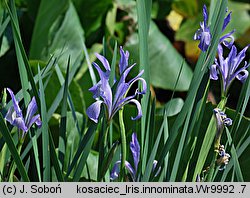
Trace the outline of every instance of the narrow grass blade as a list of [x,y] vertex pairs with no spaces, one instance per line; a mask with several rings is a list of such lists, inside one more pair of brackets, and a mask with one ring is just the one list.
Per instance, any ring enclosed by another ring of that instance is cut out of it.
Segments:
[[70,58],[69,56],[68,62],[66,76],[64,85],[64,89],[62,101],[61,118],[60,126],[59,131],[59,158],[62,168],[62,172],[64,169],[64,160],[66,144],[66,131],[67,113],[67,106],[68,90],[68,86],[69,70],[70,62]]
[[[75,124],[79,134],[81,134],[81,132],[80,128],[79,123],[76,116],[76,112],[72,99],[70,92],[68,92],[68,104],[72,113],[72,115],[74,119]],[[58,65],[55,66],[57,67],[55,67],[57,75],[61,85],[63,85],[65,81],[65,80],[61,71]],[[69,87],[69,84],[68,85]]]
[[31,138],[33,148],[35,161],[36,167],[37,172],[39,181],[40,182],[42,181],[41,178],[40,164],[38,150],[37,141],[37,137],[34,131],[31,129],[29,134],[30,136],[30,140]]
[[[91,123],[87,131],[81,141],[79,145],[79,147],[76,153],[73,158],[72,162],[69,167],[67,171],[65,178],[66,181],[68,177],[69,176],[73,169],[76,165],[79,159],[80,158],[83,151],[85,156],[89,153],[86,148],[89,148],[91,144],[92,146],[93,139],[97,126],[98,125],[92,122]],[[75,176],[75,180],[76,178],[78,176]],[[85,159],[81,160],[84,161],[84,160]]]
[[[240,158],[244,151],[249,147],[250,143],[250,135],[241,145],[237,151],[237,155],[239,159]],[[224,182],[225,181],[227,176],[230,171],[234,166],[234,161],[230,160],[229,163],[224,171],[222,176],[221,178],[221,182]],[[250,124],[247,131],[248,133],[250,129]]]
[[[59,105],[63,97],[63,89],[64,91],[63,87],[61,87],[57,95],[48,111],[48,117],[47,115],[48,120],[46,121],[49,121],[53,114],[55,112]],[[79,68],[79,64],[74,64],[73,62],[72,66],[73,65],[69,73],[69,78],[68,82],[69,86],[74,77],[76,73],[78,68]]]
[[229,144],[229,145],[233,146],[231,148],[232,159],[230,160],[233,160],[234,164],[234,168],[238,182],[244,182],[243,176],[242,173],[238,159],[238,157],[233,141],[230,133],[228,129],[229,128],[226,128],[226,132]]
[[102,164],[101,164],[99,168],[101,169],[100,174],[100,179],[101,181],[104,177],[112,161],[114,154],[115,154],[118,147],[118,143],[119,143],[118,141],[114,143],[109,151],[106,155],[104,159]]
[[[106,119],[105,121],[103,118],[101,126],[102,125],[100,132],[99,130],[98,145],[98,151],[99,155],[98,160],[98,167],[100,167],[102,166],[105,155],[106,148],[105,147],[105,146],[107,142],[104,141],[106,141],[105,137],[107,132],[108,132],[108,129],[106,123]],[[102,172],[101,168],[99,168],[97,171],[97,181],[101,181],[101,170]]]
[[87,49],[85,43],[83,43],[83,48],[87,63],[90,74],[91,80],[92,80],[92,84],[95,85],[97,82],[95,74],[92,66],[90,60]]
[[42,142],[43,148],[42,146],[43,162],[43,181],[49,182],[50,180],[50,158],[49,141],[48,126],[47,119],[48,121],[47,115],[45,98],[44,91],[43,83],[41,77],[40,67],[38,66],[39,83],[40,95],[41,110],[42,124]]
[[[142,155],[142,159],[141,159],[142,161],[141,166],[142,174],[146,173],[145,172],[146,165],[148,156],[149,148],[149,140],[151,137],[150,138],[150,133],[154,133],[154,131],[150,131],[150,126],[152,114],[152,110],[153,106],[155,108],[154,103],[151,107],[150,104],[151,104],[150,100],[148,100],[147,111],[145,114],[146,119],[146,123],[148,124],[144,125],[147,127],[145,129],[141,131],[145,135],[143,147],[144,149],[141,151]],[[153,116],[154,118],[154,115]]]
[[6,28],[10,21],[10,17],[7,17],[2,24],[1,22],[0,25],[0,39],[3,34]]
[[51,159],[54,166],[54,168],[57,178],[59,182],[63,182],[64,180],[62,172],[60,166],[58,158],[56,153],[56,149],[54,144],[52,136],[50,130],[49,132],[49,139],[50,153]]
[[[73,181],[79,181],[79,180],[81,176],[82,171],[85,165],[90,151],[94,140],[96,128],[96,124],[93,124],[89,129],[85,135],[83,139],[84,140],[84,144],[82,150],[83,152],[79,162],[76,168],[76,170],[73,177]],[[76,156],[77,158],[77,155]]]
[[[138,22],[139,43],[139,48],[140,70],[144,69],[144,71],[143,78],[146,80],[147,84],[147,90],[148,90],[146,94],[143,98],[141,104],[142,102],[142,111],[144,115],[147,113],[148,101],[149,100],[150,100],[149,96],[150,90],[150,70],[149,66],[148,47],[148,35],[149,31],[150,17],[152,2],[152,0],[145,0],[147,1],[142,0],[138,0],[136,6],[137,4]],[[146,117],[147,116],[143,116],[141,120],[141,151],[144,152],[144,146],[146,125]]]
[[151,151],[149,159],[147,163],[146,169],[145,170],[145,174],[143,176],[141,181],[144,182],[149,182],[150,176],[152,172],[156,172],[154,171],[152,171],[154,159],[155,159],[156,155],[162,135],[167,118],[167,116],[164,116],[164,118],[163,122],[156,139],[153,147]]
[[117,42],[115,42],[114,50],[113,55],[111,66],[110,80],[109,81],[111,87],[113,86],[115,78],[116,65],[117,55]]
[[26,90],[30,89],[29,88],[29,82],[30,82],[32,89],[34,95],[38,104],[38,106],[40,106],[40,102],[37,89],[34,80],[33,75],[31,69],[29,65],[28,59],[23,46],[21,38],[20,33],[16,11],[15,4],[13,0],[10,1],[11,6],[11,10],[6,2],[6,4],[5,4],[11,19],[12,27],[14,38],[14,40],[16,51],[18,63],[20,75],[22,86],[23,95],[25,102],[26,106],[28,105],[29,101],[29,96]]
[[5,126],[4,117],[3,119],[1,112],[0,115],[0,130],[11,153],[18,169],[20,174],[24,181],[28,182],[29,180],[29,178],[26,171],[23,163],[20,157],[16,148],[12,137],[6,125]]

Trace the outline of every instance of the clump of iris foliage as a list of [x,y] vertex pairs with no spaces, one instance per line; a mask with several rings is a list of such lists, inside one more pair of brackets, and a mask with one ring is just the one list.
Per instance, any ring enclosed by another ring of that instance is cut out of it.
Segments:
[[[157,1],[107,1],[101,4],[89,1],[60,0],[50,1],[42,0],[33,12],[27,13],[35,18],[32,37],[28,48],[19,20],[23,13],[16,10],[24,4],[28,9],[31,4],[21,0],[16,4],[11,1],[1,1],[0,14],[0,44],[2,57],[12,47],[7,44],[12,42],[17,61],[16,66],[20,79],[20,86],[18,91],[13,83],[18,81],[14,78],[9,78],[1,94],[0,117],[0,181],[177,181],[250,181],[249,163],[250,141],[250,119],[245,115],[250,96],[249,63],[247,59],[248,45],[238,46],[234,36],[239,30],[232,24],[234,12],[229,9],[230,2],[221,0],[199,5],[201,9],[197,11],[200,15],[195,22],[187,18],[191,14],[178,3],[172,1],[173,13],[184,13],[186,18],[175,35],[180,39],[185,37],[185,28],[195,23],[191,36],[194,41],[188,42],[200,53],[192,72],[187,63],[160,32],[151,18],[161,18],[163,6]],[[159,105],[154,88],[169,89],[167,104]],[[231,100],[235,99],[229,94],[236,88],[238,96],[234,109],[228,108]],[[208,99],[214,86],[221,88],[214,93],[218,103],[212,104]],[[122,22],[116,22],[118,10],[122,10]],[[174,96],[179,92],[187,92],[183,100]],[[101,11],[95,10],[91,3],[106,7]],[[101,44],[92,43],[100,34],[103,39]],[[106,32],[99,31],[101,22],[105,21]],[[134,33],[126,43],[126,31]],[[7,72],[8,66],[1,58],[1,63]],[[98,14],[94,20],[88,12]],[[78,12],[84,7],[88,8],[86,12]],[[249,10],[249,5],[243,3],[237,6],[246,6]],[[172,7],[169,1],[165,6]],[[51,12],[43,12],[51,8]]]

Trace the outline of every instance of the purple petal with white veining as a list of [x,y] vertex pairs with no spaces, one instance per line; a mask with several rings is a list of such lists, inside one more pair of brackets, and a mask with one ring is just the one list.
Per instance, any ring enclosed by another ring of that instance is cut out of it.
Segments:
[[95,122],[96,124],[98,121],[98,119],[100,114],[101,104],[104,102],[99,100],[95,102],[89,106],[86,112],[89,118]]
[[136,120],[142,117],[142,115],[141,104],[135,99],[131,99],[133,100],[130,100],[124,103],[128,104],[126,103],[132,103],[136,104],[137,110],[138,112],[136,117],[131,117],[132,120]]
[[110,76],[110,71],[103,72],[100,68],[96,63],[93,63],[93,64],[97,70],[99,74],[101,81],[99,89],[100,93],[99,93],[107,107],[108,111],[109,117],[111,117],[112,107],[112,91],[108,81]]
[[198,46],[203,52],[207,51],[208,48],[210,44],[211,40],[211,35],[209,29],[205,30],[204,30],[201,35],[200,42]]
[[136,170],[137,172],[138,165],[140,158],[140,147],[137,137],[136,133],[133,133],[132,136],[132,141],[130,143],[130,149],[132,153],[134,161],[135,172]]
[[105,57],[97,53],[95,53],[96,56],[101,62],[107,71],[110,71],[110,67],[109,63]]
[[120,166],[121,161],[117,161],[114,165],[113,169],[111,170],[110,179],[113,180],[117,179],[119,175],[120,171],[120,169],[119,164]]
[[204,3],[203,8],[203,14],[204,20],[204,24],[207,24],[208,18],[208,14],[206,5]]
[[125,166],[126,168],[130,173],[134,181],[135,181],[136,177],[136,172],[128,161],[125,161]]
[[241,70],[236,76],[237,79],[240,80],[243,84],[245,82],[249,74],[249,72],[248,71],[244,69],[245,70]]
[[210,79],[217,80],[218,78],[217,67],[214,63],[210,68]]
[[203,15],[204,21],[200,22],[200,29],[197,30],[194,36],[194,40],[200,40],[200,42],[198,46],[203,52],[207,51],[208,48],[211,42],[211,38],[212,38],[210,31],[210,29],[207,24],[208,20],[208,15],[206,5],[204,5],[203,8]]
[[26,125],[28,129],[35,123],[38,127],[41,127],[41,123],[42,124],[40,119],[40,115],[39,114],[34,116],[29,120],[28,121],[27,123],[26,121]]
[[[121,162],[120,160],[115,163],[110,175],[110,179],[113,180],[117,179],[119,176],[120,170],[120,166]],[[125,161],[125,167],[129,172],[132,177],[132,178],[135,182],[136,173],[132,166],[131,165],[128,161]]]
[[11,96],[11,97],[13,104],[14,109],[17,115],[17,117],[23,117],[22,112],[19,106],[18,102],[15,97],[15,95],[14,95],[12,90],[9,88],[7,88],[7,90]]
[[231,20],[231,16],[232,12],[231,12],[225,17],[222,30],[223,32]]
[[99,82],[90,88],[89,91],[92,92],[94,100],[95,99],[96,99],[100,97],[101,87],[101,81],[99,81]]
[[16,117],[16,113],[13,106],[11,106],[8,110],[6,116],[5,114],[5,119],[11,124],[13,124],[14,120]]
[[25,122],[28,128],[30,128],[31,124],[29,127],[29,124],[32,118],[35,114],[37,110],[37,104],[35,98],[36,97],[32,97],[32,99],[29,104],[27,110],[25,118]]
[[120,46],[120,55],[121,57],[119,63],[119,69],[120,75],[122,74],[127,67],[128,65],[129,53],[127,50],[125,53],[122,47],[123,46]]
[[16,117],[13,122],[12,125],[18,127],[16,128],[23,130],[21,131],[27,132],[28,130],[28,129],[25,124],[24,119],[21,117]]

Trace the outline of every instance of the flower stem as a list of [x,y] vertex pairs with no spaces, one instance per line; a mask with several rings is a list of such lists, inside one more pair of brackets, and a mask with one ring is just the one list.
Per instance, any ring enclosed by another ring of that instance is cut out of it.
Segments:
[[126,152],[126,136],[124,123],[123,116],[123,108],[119,110],[119,120],[121,136],[121,159],[120,176],[120,181],[122,181],[124,177],[125,172],[125,168]]
[[[14,174],[15,171],[17,167],[14,161],[15,160],[13,160],[10,167],[9,178],[8,176],[8,181],[13,182]],[[23,140],[19,138],[17,148],[18,154],[20,155],[21,150],[23,142]]]
[[[214,172],[216,168],[216,162],[218,154],[219,148],[221,143],[220,142],[222,134],[224,127],[224,125],[222,128],[218,126],[216,127],[216,131],[217,130],[215,139],[214,144],[214,153],[212,159],[212,164],[211,162],[209,173],[207,179],[208,182],[211,182]],[[224,110],[226,105],[227,99],[226,97],[222,97],[220,102],[217,107],[220,109]],[[215,124],[217,125],[217,123],[213,123]],[[216,120],[215,118],[214,120]]]

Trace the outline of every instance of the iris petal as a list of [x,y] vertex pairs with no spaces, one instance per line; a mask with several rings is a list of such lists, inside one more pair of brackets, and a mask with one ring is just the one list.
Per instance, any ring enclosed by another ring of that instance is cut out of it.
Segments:
[[11,96],[11,97],[13,104],[14,109],[17,115],[17,117],[23,117],[22,112],[16,99],[14,95],[12,90],[8,88],[7,89],[7,90]]
[[28,129],[25,124],[24,119],[22,117],[19,117],[15,118],[12,124],[12,125],[18,127],[16,128],[23,130],[21,131],[27,132],[28,130]]
[[130,173],[133,179],[134,181],[136,177],[136,172],[128,161],[125,161],[125,166],[126,168]]
[[106,70],[110,71],[110,67],[109,63],[105,57],[97,53],[95,53],[96,56],[101,62],[105,68]]
[[6,115],[5,118],[10,124],[13,124],[14,120],[16,117],[16,113],[13,106],[11,106],[8,110]]
[[89,118],[95,122],[96,124],[98,121],[99,115],[100,113],[101,105],[103,102],[99,100],[93,103],[93,104],[89,106],[86,112]]
[[203,5],[203,14],[204,20],[204,24],[206,24],[208,20],[208,14],[206,5]]
[[11,96],[13,104],[14,105],[10,107],[5,117],[6,120],[11,124],[24,132],[27,132],[34,122],[35,123],[40,127],[41,125],[40,115],[38,115],[34,116],[37,110],[37,105],[35,99],[35,97],[33,97],[28,106],[25,119],[24,118],[22,114],[22,112],[14,95],[12,90],[8,88],[7,89]]
[[30,128],[31,124],[30,126],[28,126],[32,118],[36,112],[37,110],[37,104],[35,98],[36,97],[32,97],[32,99],[29,104],[27,110],[25,119],[25,123],[26,123],[28,128]]
[[210,31],[210,29],[207,24],[208,20],[208,14],[207,9],[205,4],[203,7],[203,15],[204,21],[200,22],[200,26],[201,28],[197,30],[194,36],[194,40],[200,40],[200,42],[198,46],[203,52],[207,51],[208,48],[211,42],[211,38],[212,38]]
[[218,78],[217,67],[214,63],[210,68],[210,79],[217,80]]
[[125,53],[122,47],[123,46],[120,46],[120,53],[121,57],[119,63],[119,69],[120,75],[122,74],[125,69],[126,69],[128,65],[129,53],[127,50]]
[[95,99],[96,99],[100,97],[101,87],[100,89],[101,85],[101,81],[100,81],[88,90],[91,92],[92,92],[94,100]]
[[117,161],[114,165],[114,166],[111,172],[110,177],[111,180],[114,180],[118,178],[120,172],[120,168],[119,165],[121,162],[122,161]]
[[249,72],[248,71],[244,69],[245,70],[241,70],[236,76],[236,78],[242,82],[245,82],[249,74]]
[[133,133],[132,136],[132,141],[130,143],[130,149],[132,153],[134,161],[135,169],[137,171],[138,164],[140,159],[140,147],[137,137],[136,133]]
[[[220,44],[222,42],[226,47],[230,49],[234,42],[234,37],[232,35],[235,31],[236,30],[232,30],[232,31],[228,33],[220,38]],[[225,40],[227,39],[231,40],[229,41]]]
[[137,110],[138,112],[136,117],[133,117],[130,119],[135,120],[136,120],[142,117],[142,115],[141,104],[135,99],[131,99],[133,100],[129,100],[129,101],[125,103],[132,103],[136,104]]
[[231,16],[232,12],[231,12],[225,17],[224,21],[222,31],[224,31],[228,24],[231,20]]
[[106,104],[108,109],[109,117],[111,117],[112,107],[112,91],[108,81],[109,79],[109,77],[110,71],[103,72],[100,68],[96,63],[93,63],[93,64],[97,70],[101,79],[100,87],[99,92],[100,90],[100,95],[103,99],[105,104]]
[[39,114],[34,116],[29,120],[28,119],[28,123],[27,121],[26,123],[28,130],[35,122],[37,126],[40,127],[42,123],[41,124],[40,115]]

